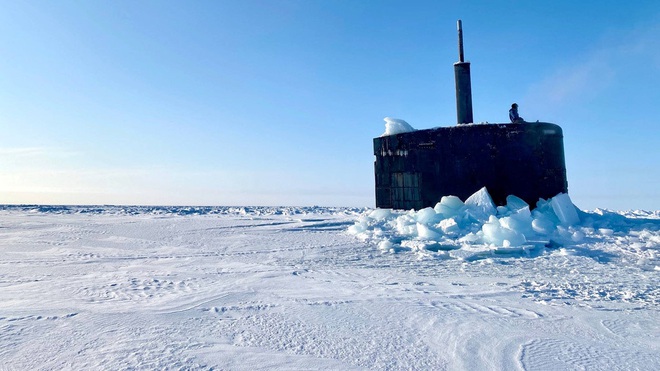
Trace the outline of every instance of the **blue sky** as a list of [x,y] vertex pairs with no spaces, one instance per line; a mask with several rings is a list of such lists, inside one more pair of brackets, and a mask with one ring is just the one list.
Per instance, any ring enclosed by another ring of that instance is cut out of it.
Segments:
[[366,1],[312,0],[290,1],[0,1],[0,203],[91,204],[264,205],[309,205],[374,206],[372,139],[384,132],[384,116],[404,119],[417,129],[455,125],[453,63],[457,61],[456,20],[463,19],[466,59],[471,62],[475,121],[506,122],[509,105],[517,101],[523,118],[557,123],[563,127],[570,196],[579,208],[660,209],[660,3],[656,1]]

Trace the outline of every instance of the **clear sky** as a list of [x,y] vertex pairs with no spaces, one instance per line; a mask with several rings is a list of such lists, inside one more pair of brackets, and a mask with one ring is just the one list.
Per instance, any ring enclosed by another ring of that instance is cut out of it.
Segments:
[[506,122],[509,105],[517,101],[523,118],[558,123],[563,129],[570,195],[577,207],[660,210],[660,1],[375,1],[340,0],[88,1],[0,1],[0,203],[85,204],[262,205],[374,206],[373,139],[384,132],[384,116],[403,119],[418,129],[456,124],[453,65],[457,60],[456,19],[463,20],[466,59],[471,62],[475,122]]

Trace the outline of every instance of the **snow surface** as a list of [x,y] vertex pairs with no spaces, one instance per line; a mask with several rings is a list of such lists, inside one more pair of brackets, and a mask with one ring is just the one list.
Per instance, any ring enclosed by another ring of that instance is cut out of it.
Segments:
[[532,212],[521,199],[510,197],[506,207],[494,207],[485,189],[464,202],[452,196],[432,208],[416,211],[344,208],[192,207],[92,207],[0,206],[0,369],[227,369],[248,370],[269,369],[578,370],[660,370],[660,260],[660,212],[579,211],[565,194],[543,202]]

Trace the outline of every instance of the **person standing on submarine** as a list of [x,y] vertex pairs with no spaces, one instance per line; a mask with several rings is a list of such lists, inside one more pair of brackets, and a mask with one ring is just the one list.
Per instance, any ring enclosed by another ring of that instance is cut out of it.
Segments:
[[518,107],[517,103],[513,103],[510,110],[509,111],[509,117],[511,122],[514,123],[525,123],[524,119],[519,116],[518,111]]

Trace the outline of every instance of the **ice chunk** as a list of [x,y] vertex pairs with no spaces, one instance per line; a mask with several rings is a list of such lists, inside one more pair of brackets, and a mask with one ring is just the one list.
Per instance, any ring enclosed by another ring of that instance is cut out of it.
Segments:
[[458,239],[459,242],[464,243],[468,243],[466,244],[473,243],[479,241],[479,235],[475,233],[471,232]]
[[536,218],[532,222],[532,227],[535,232],[546,235],[550,235],[554,231],[556,227],[552,220],[543,214],[538,214]]
[[438,227],[446,234],[456,234],[460,232],[460,228],[454,218],[448,218],[443,220],[439,223],[437,227]]
[[417,223],[417,233],[419,238],[426,240],[439,240],[442,236],[442,235],[425,224]]
[[500,227],[500,224],[498,219],[494,216],[490,216],[489,220],[482,226],[482,231],[484,232],[484,236],[487,240],[491,240],[495,238],[497,234]]
[[415,234],[417,230],[416,226],[416,222],[413,218],[408,215],[402,215],[396,219],[396,231],[401,235],[406,236],[410,236]]
[[378,244],[378,248],[382,250],[388,251],[392,250],[394,246],[391,241],[387,240],[383,240]]
[[384,120],[386,122],[385,126],[386,128],[385,132],[380,136],[386,136],[415,131],[415,129],[411,126],[404,120],[387,117],[385,117]]
[[465,201],[465,205],[468,209],[468,213],[473,217],[478,220],[488,220],[489,216],[496,214],[496,208],[494,203],[485,186],[472,195]]
[[465,205],[469,207],[477,207],[482,209],[492,215],[496,212],[496,208],[493,201],[485,186],[472,195],[465,201]]
[[574,231],[571,237],[572,241],[577,242],[578,242],[582,241],[585,237],[585,236],[584,232],[577,230],[579,231]]
[[529,206],[525,201],[518,197],[514,195],[508,195],[506,199],[507,207],[511,210],[513,211],[525,208],[526,206],[529,210]]
[[527,205],[508,216],[500,219],[500,224],[504,227],[518,232],[527,235],[531,234],[532,230],[532,220],[531,213]]
[[379,208],[374,210],[369,214],[369,217],[379,221],[384,220],[391,216],[393,210],[389,209],[381,209]]
[[358,222],[348,228],[348,232],[351,234],[357,235],[362,233],[366,231],[368,227],[367,225]]
[[567,226],[575,225],[580,222],[579,217],[577,213],[576,208],[573,204],[568,194],[561,193],[551,199],[550,203],[553,210],[562,225]]
[[454,196],[443,196],[440,202],[436,204],[435,209],[436,213],[441,214],[446,218],[452,217],[457,215],[461,212],[465,205],[458,197]]
[[519,232],[508,228],[502,225],[495,215],[491,215],[488,221],[482,227],[484,242],[498,246],[503,246],[507,247],[512,246],[520,246],[526,242],[525,236]]
[[418,223],[428,224],[435,223],[435,218],[437,217],[437,213],[436,212],[433,208],[428,207],[421,210],[419,210],[416,214],[416,219]]
[[537,202],[537,207],[532,213],[533,220],[532,224],[533,230],[537,233],[545,235],[551,235],[555,230],[557,226],[561,224],[560,221],[552,209],[550,202],[542,199]]

